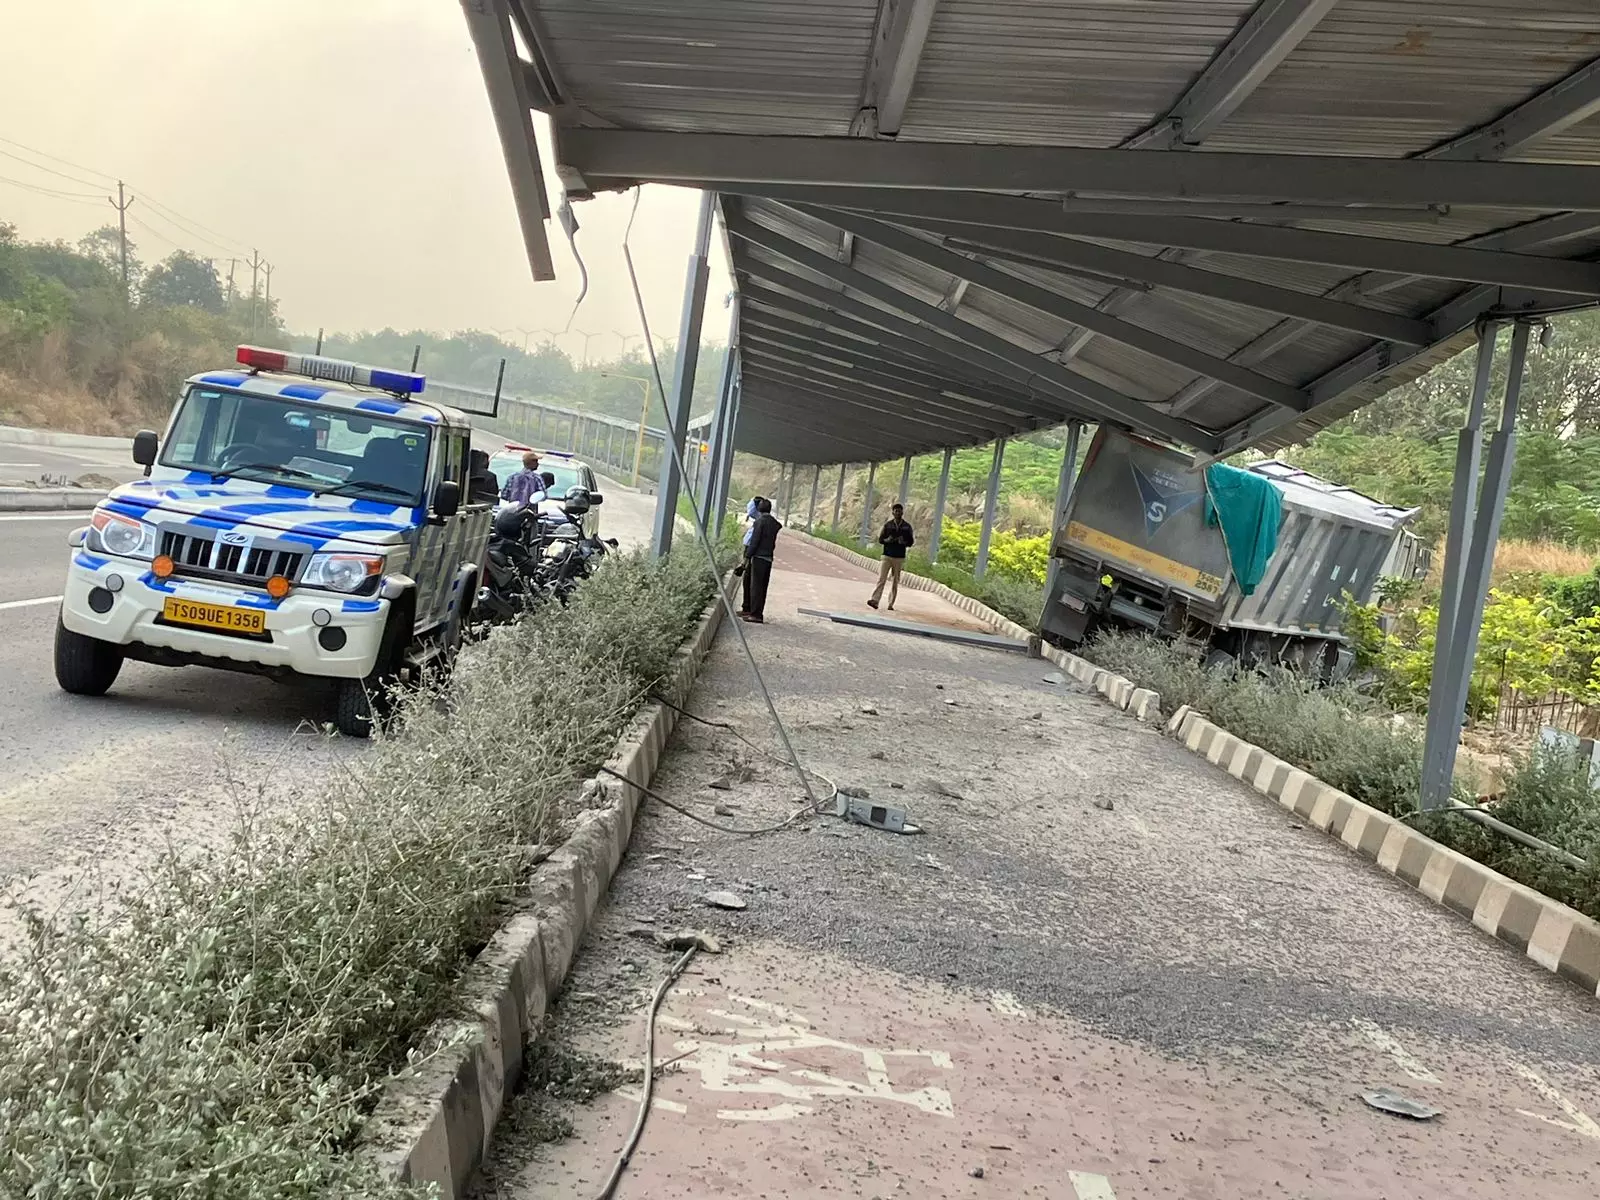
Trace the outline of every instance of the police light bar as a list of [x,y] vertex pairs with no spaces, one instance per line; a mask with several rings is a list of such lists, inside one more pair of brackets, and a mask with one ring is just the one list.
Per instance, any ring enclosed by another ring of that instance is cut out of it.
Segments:
[[506,442],[504,449],[508,451],[530,451],[532,447],[524,444],[512,442]]
[[575,457],[574,452],[555,450],[547,450],[543,452],[544,457],[549,457],[567,459],[571,459]]
[[388,370],[317,356],[296,354],[254,346],[242,345],[237,348],[237,362],[256,371],[264,370],[375,388],[397,394],[413,394],[423,392],[426,378],[416,373]]

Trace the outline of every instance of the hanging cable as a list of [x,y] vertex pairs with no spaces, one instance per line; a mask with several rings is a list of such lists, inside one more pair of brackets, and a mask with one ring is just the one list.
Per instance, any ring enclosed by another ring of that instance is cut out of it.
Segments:
[[[691,492],[689,499],[694,516],[697,539],[705,553],[718,598],[743,650],[753,677],[789,759],[787,764],[795,770],[813,810],[820,809],[821,803],[812,788],[810,774],[801,762],[763,678],[737,614],[727,593],[707,529],[705,514]],[[623,253],[652,371],[662,403],[666,431],[665,450],[670,454],[681,479],[688,477],[681,444],[673,425],[670,403],[663,380],[631,250],[630,239],[640,200],[640,188],[634,188],[634,201],[622,243]],[[658,491],[658,505],[662,499]],[[679,347],[680,356],[685,348]]]
[[569,332],[589,289],[589,277],[588,270],[576,243],[576,236],[579,225],[568,196],[564,192],[558,211],[558,217],[568,240],[570,249],[580,271],[581,282],[580,291],[575,301],[567,323],[562,332]]

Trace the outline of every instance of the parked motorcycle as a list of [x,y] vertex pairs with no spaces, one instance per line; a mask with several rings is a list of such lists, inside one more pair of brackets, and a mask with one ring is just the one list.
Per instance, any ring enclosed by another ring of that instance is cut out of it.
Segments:
[[591,507],[588,490],[574,486],[559,503],[549,501],[506,508],[496,515],[474,612],[480,623],[498,624],[512,621],[552,599],[565,606],[580,582],[590,576],[602,555],[618,543],[582,535],[579,522]]

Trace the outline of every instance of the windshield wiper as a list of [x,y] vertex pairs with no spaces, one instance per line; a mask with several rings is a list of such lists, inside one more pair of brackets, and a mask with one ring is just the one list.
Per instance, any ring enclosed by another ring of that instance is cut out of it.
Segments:
[[212,471],[212,482],[217,482],[246,469],[270,471],[288,477],[309,480],[316,483],[321,481],[321,476],[294,467],[256,462],[238,464],[226,472]]
[[325,494],[343,494],[351,489],[375,491],[411,500],[415,494],[410,490],[384,482],[363,480],[348,480],[323,489]]

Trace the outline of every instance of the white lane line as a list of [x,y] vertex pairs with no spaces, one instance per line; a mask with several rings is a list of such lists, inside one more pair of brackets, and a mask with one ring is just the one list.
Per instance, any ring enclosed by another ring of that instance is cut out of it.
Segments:
[[1104,1176],[1087,1172],[1069,1171],[1068,1176],[1078,1200],[1116,1200],[1115,1196],[1108,1179]]
[[0,515],[0,522],[49,521],[72,520],[82,522],[87,520],[91,514],[91,510],[81,510],[83,511],[16,514],[8,514]]
[[64,598],[60,595],[22,600],[0,602],[0,610],[15,609],[57,603]]
[[1439,1084],[1440,1080],[1430,1071],[1395,1038],[1376,1024],[1362,1019],[1356,1019],[1351,1023],[1374,1047],[1391,1057],[1406,1075],[1414,1080],[1429,1084]]
[[1600,1125],[1570,1101],[1538,1073],[1522,1064],[1514,1064],[1519,1075],[1548,1101],[1561,1109],[1570,1120],[1564,1121],[1523,1109],[1516,1109],[1520,1114],[1592,1139],[1600,1140]]

